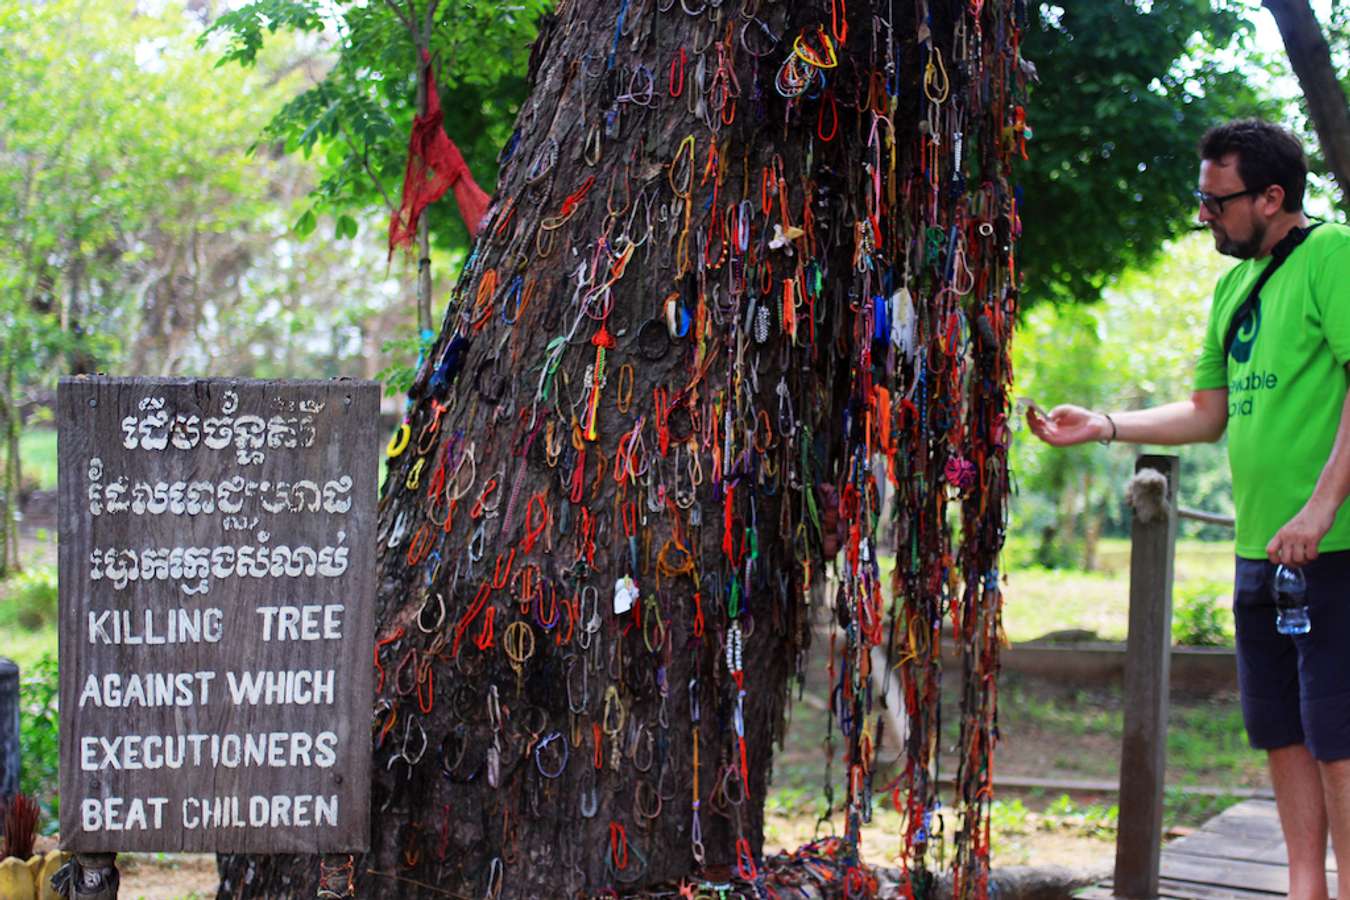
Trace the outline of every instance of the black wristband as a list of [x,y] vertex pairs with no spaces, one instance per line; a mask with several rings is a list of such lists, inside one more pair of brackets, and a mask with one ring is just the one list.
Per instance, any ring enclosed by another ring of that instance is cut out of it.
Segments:
[[1108,446],[1116,440],[1117,436],[1117,428],[1116,424],[1109,414],[1104,413],[1102,414],[1111,426],[1111,434],[1108,438],[1098,441],[1104,446]]

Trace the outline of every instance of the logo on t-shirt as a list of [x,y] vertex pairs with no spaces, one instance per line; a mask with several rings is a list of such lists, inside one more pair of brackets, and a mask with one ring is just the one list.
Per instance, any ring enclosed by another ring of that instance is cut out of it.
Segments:
[[1252,415],[1258,391],[1273,391],[1279,383],[1278,376],[1273,372],[1256,371],[1244,374],[1232,379],[1228,385],[1229,395],[1228,411],[1230,419]]
[[1258,305],[1254,310],[1248,313],[1238,330],[1230,349],[1230,355],[1237,363],[1247,363],[1250,359],[1254,343],[1260,328],[1261,320],[1261,311]]

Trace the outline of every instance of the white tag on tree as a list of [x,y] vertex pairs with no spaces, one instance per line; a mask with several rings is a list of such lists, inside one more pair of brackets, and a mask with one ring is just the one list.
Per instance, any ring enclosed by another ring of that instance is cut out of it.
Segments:
[[614,613],[619,616],[630,611],[641,595],[638,588],[630,576],[624,576],[616,581],[615,585],[614,606]]
[[912,359],[915,352],[915,338],[916,314],[912,298],[907,288],[902,287],[893,294],[890,301],[891,309],[891,343],[908,359]]

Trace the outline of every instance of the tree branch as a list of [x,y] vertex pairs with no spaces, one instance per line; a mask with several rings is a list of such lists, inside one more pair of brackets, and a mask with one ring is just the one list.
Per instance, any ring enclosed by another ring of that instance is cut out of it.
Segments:
[[1290,61],[1304,94],[1307,108],[1317,134],[1327,166],[1340,186],[1342,206],[1350,202],[1350,110],[1332,62],[1330,51],[1315,15],[1307,0],[1263,0],[1263,4],[1272,14],[1280,31]]
[[411,18],[402,10],[394,0],[384,0],[387,7],[398,17],[415,41],[417,37],[415,25]]
[[[385,201],[388,211],[392,215],[397,211],[397,207],[393,204],[391,198],[383,186],[382,182],[378,179],[369,164],[369,143],[364,141],[361,145],[362,150],[361,155],[362,166]],[[341,119],[337,116],[339,128],[354,150],[358,144],[346,125]]]

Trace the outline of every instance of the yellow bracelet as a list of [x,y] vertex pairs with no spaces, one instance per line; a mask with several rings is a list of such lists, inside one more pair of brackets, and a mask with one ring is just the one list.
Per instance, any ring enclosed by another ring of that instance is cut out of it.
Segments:
[[387,457],[392,459],[402,454],[409,444],[411,432],[409,423],[405,420],[391,437],[386,449]]

